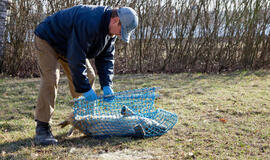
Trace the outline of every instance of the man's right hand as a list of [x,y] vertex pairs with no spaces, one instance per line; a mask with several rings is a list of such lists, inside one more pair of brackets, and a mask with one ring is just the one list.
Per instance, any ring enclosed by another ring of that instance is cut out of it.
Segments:
[[93,101],[97,99],[97,96],[93,89],[92,88],[87,92],[83,93],[83,95],[87,101]]

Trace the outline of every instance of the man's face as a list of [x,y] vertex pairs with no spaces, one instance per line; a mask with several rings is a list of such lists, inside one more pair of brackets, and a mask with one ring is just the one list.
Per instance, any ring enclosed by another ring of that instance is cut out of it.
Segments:
[[119,37],[120,39],[121,37],[121,25],[119,17],[115,17],[111,19],[109,27],[109,35],[111,36],[115,35]]

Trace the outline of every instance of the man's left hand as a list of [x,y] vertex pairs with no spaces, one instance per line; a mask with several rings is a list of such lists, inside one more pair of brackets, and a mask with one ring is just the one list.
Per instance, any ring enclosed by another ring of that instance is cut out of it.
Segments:
[[[113,100],[114,96],[113,97],[114,92],[112,88],[109,86],[104,86],[103,88],[103,92],[105,97],[104,100],[109,101]],[[107,96],[109,97],[106,97]]]
[[114,93],[114,92],[110,86],[104,86],[103,88],[103,92],[105,96],[109,95],[113,95]]

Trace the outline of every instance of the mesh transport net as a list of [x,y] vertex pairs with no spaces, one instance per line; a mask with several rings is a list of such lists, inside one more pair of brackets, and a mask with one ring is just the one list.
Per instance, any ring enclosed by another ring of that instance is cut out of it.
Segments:
[[81,130],[85,134],[91,136],[124,136],[145,137],[160,136],[164,134],[174,126],[177,122],[178,118],[176,114],[166,111],[162,109],[156,109],[154,106],[154,101],[158,96],[155,92],[158,88],[143,88],[141,89],[137,89],[125,91],[117,92],[112,96],[101,96],[95,101],[89,102],[82,98],[75,100],[74,107],[74,120],[73,125],[77,128]]

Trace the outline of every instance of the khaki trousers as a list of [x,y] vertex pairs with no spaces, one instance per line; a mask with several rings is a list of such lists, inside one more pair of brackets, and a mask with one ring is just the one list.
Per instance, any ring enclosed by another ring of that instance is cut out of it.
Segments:
[[[63,69],[66,76],[67,76],[70,90],[71,94],[73,98],[77,98],[83,94],[75,92],[75,88],[72,81],[71,71],[65,58],[56,53],[54,49],[44,40],[40,39],[39,37],[35,36],[35,50],[37,57],[39,68],[41,79],[40,87],[39,92],[37,103],[35,110],[35,119],[40,121],[49,123],[51,119],[55,107],[55,103],[57,95],[58,84],[60,76],[60,64]],[[88,78],[91,86],[94,88],[95,74],[94,70],[91,65],[88,59],[86,59],[87,73]]]

